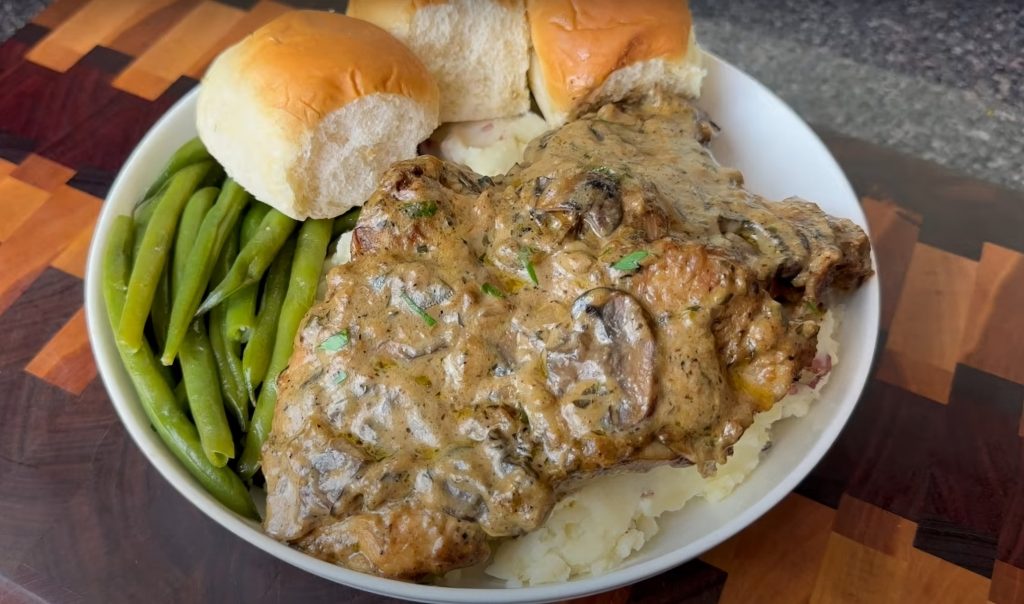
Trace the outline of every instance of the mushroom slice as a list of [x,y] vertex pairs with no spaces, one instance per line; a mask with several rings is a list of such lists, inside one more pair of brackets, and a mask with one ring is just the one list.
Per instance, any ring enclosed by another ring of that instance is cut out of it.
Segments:
[[[599,355],[607,365],[607,374],[617,382],[624,399],[617,409],[612,409],[612,421],[620,427],[630,426],[640,422],[650,414],[654,406],[655,382],[654,362],[655,344],[650,323],[642,306],[634,297],[623,291],[607,288],[596,288],[585,293],[575,300],[571,311],[577,331],[589,331],[593,337],[588,339],[592,345],[605,349],[606,354]],[[587,351],[582,356],[594,358],[593,351]]]
[[624,213],[619,182],[609,174],[596,170],[592,170],[572,178],[568,178],[549,186],[551,180],[544,177],[543,186],[539,178],[534,188],[540,198],[536,208],[542,212],[568,215],[576,233],[580,220],[600,237],[607,237],[613,233],[622,222]]

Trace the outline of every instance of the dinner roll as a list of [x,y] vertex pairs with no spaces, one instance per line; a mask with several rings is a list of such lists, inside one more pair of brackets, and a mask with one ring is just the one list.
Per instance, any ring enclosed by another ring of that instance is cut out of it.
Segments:
[[441,95],[440,118],[442,122],[469,121],[521,115],[530,108],[527,74],[529,63],[529,36],[523,0],[349,0],[347,15],[369,21],[387,30],[408,45],[426,65],[438,83]]
[[416,156],[416,146],[438,126],[438,90],[433,78],[414,54],[387,32],[367,22],[327,12],[293,11],[273,20],[221,54],[212,64],[202,82],[198,98],[197,127],[202,141],[231,177],[257,198],[295,219],[335,217],[369,197],[383,171],[394,162]]
[[533,47],[529,74],[530,86],[539,107],[551,126],[561,125],[574,114],[595,105],[657,90],[673,92],[692,97],[699,96],[701,82],[706,72],[702,65],[702,53],[696,42],[692,27],[691,16],[686,0],[633,0],[627,3],[616,0],[527,0],[527,11]]

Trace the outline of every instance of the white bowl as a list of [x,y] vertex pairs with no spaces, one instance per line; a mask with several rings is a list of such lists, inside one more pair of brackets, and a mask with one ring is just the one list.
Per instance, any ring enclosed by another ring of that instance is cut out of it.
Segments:
[[[109,194],[97,226],[90,251],[85,286],[88,327],[99,371],[120,417],[131,436],[160,473],[193,504],[230,531],[281,560],[325,578],[360,589],[395,597],[433,602],[477,602],[504,603],[560,600],[605,591],[652,576],[696,557],[752,523],[789,493],[823,457],[848,419],[866,382],[876,343],[879,320],[879,280],[871,279],[847,300],[840,335],[840,360],[821,398],[804,418],[777,423],[771,452],[746,482],[724,501],[713,504],[694,500],[681,511],[663,516],[659,534],[623,566],[604,575],[537,587],[505,588],[500,581],[477,576],[468,580],[464,588],[416,585],[355,572],[318,560],[263,535],[258,524],[237,516],[216,501],[183,468],[151,430],[128,377],[119,360],[105,314],[100,285],[101,255],[114,217],[128,212],[177,147],[195,135],[196,91],[181,99],[148,133],[124,165]],[[866,220],[849,182],[822,142],[792,110],[755,80],[718,58],[709,55],[701,105],[723,129],[712,147],[719,162],[742,169],[749,189],[774,200],[796,195],[817,202],[828,213],[849,218],[866,229]]]

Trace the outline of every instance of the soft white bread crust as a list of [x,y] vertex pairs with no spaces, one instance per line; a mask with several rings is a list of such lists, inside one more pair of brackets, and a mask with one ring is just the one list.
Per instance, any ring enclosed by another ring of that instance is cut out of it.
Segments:
[[529,33],[523,0],[349,0],[347,15],[374,23],[404,42],[421,59],[438,82],[441,96],[440,117],[442,122],[470,121],[515,116],[526,112],[530,105],[527,77],[529,62]]
[[234,180],[260,200],[296,219],[333,217],[362,202],[372,193],[379,175],[393,162],[414,156],[417,143],[428,137],[438,124],[438,93],[436,83],[414,54],[386,31],[366,22],[326,12],[294,11],[275,19],[220,55],[210,67],[200,88],[197,111],[197,127],[201,140]]
[[529,75],[530,86],[539,107],[550,125],[555,128],[586,108],[607,102],[656,91],[666,91],[693,97],[699,96],[701,82],[706,72],[703,66],[703,56],[693,32],[691,16],[686,0],[634,0],[627,2],[612,0],[527,0],[527,10],[533,47]]

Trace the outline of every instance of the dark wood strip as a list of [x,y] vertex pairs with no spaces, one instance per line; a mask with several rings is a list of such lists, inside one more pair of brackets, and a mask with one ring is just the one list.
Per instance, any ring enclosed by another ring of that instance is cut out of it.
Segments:
[[46,27],[35,23],[28,23],[12,35],[10,40],[19,42],[29,47],[33,46],[48,34],[50,30]]
[[933,448],[941,446],[940,423],[945,407],[895,386],[876,381],[870,381],[849,422],[825,458],[797,488],[796,492],[836,508],[844,491],[861,500],[911,520],[917,521],[927,486],[927,476]]
[[132,56],[104,46],[96,46],[85,55],[80,61],[83,65],[87,65],[96,69],[108,75],[112,78],[121,72],[132,60]]
[[1019,192],[983,182],[923,160],[823,129],[819,129],[833,154],[844,168],[858,194],[879,199],[894,199],[904,208],[922,217],[920,241],[955,254],[974,259],[980,258],[983,242],[990,242],[1019,251],[1024,251],[1024,238],[1020,234],[1024,222],[1024,206]]
[[[0,373],[19,372],[76,311],[81,304],[82,296],[82,281],[56,269],[45,269],[0,317],[0,332],[3,344],[0,348]],[[0,396],[0,405],[16,404],[3,396]]]
[[693,560],[667,572],[633,585],[628,602],[638,604],[674,604],[678,603],[697,604],[714,604],[718,602],[725,584],[727,573],[701,560]]
[[991,577],[996,556],[996,538],[991,535],[972,530],[956,524],[937,519],[925,518],[920,523],[913,543],[916,548],[983,576]]
[[0,130],[32,142],[33,149],[42,149],[68,132],[81,127],[86,120],[114,97],[116,92],[110,85],[111,75],[97,68],[94,61],[90,62],[80,61],[65,73],[61,74],[27,61],[10,71],[0,83],[10,93],[0,96]]
[[985,576],[991,576],[998,538],[1005,521],[1004,515],[1012,499],[1014,486],[1020,478],[1020,460],[1021,440],[1016,433],[1020,401],[1024,399],[1024,386],[961,365],[957,367],[947,412],[939,418],[940,441],[932,448],[927,492],[923,503],[915,546]]
[[105,191],[114,176],[142,137],[159,118],[186,92],[196,84],[195,80],[183,79],[171,86],[165,94],[155,101],[151,102],[121,91],[113,90],[112,98],[77,127],[67,132],[59,139],[40,150],[41,154],[76,170],[77,174],[69,184],[94,194],[100,190]]
[[[1002,529],[999,534],[997,556],[1001,560],[1020,569],[1024,569],[1024,439],[1022,439],[1018,460],[1018,474],[1015,480],[1011,481],[1012,492],[1003,511],[1002,522]],[[1021,582],[1022,596],[1024,596],[1024,582]],[[1024,580],[1024,570],[1020,576]]]
[[32,153],[36,146],[33,140],[5,131],[0,126],[0,158],[14,164],[19,164]]

